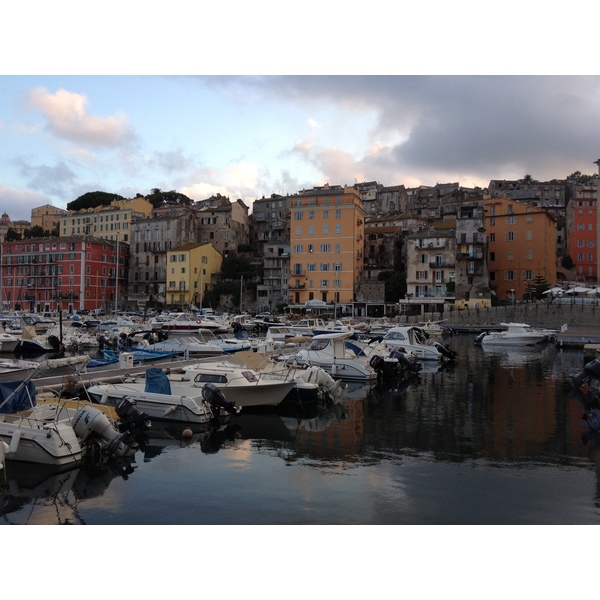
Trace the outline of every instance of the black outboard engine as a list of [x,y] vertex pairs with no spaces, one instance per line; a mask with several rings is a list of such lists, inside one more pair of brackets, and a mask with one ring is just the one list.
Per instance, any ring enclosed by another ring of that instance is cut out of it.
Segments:
[[449,345],[437,342],[433,342],[433,346],[437,348],[442,355],[444,357],[449,360],[453,360],[457,357],[458,353],[450,349]]
[[121,421],[119,428],[119,430],[132,432],[132,430],[145,431],[151,428],[151,421],[147,414],[138,410],[135,402],[125,396],[115,405],[115,410]]
[[217,409],[217,415],[220,408],[222,408],[230,414],[237,414],[241,411],[241,407],[237,407],[233,402],[228,401],[220,389],[215,385],[211,383],[206,383],[202,389],[202,395],[204,400],[209,403],[212,407]]
[[49,344],[51,347],[55,352],[59,352],[61,348],[61,346],[60,339],[55,335],[49,335],[47,339]]
[[566,380],[576,389],[583,385],[589,378],[600,380],[600,360],[596,359],[595,360],[588,362],[584,367],[583,371],[576,376],[571,376]]
[[398,363],[401,364],[409,370],[417,374],[422,369],[422,365],[415,359],[410,358],[403,350],[396,349],[390,352],[390,357],[398,360]]

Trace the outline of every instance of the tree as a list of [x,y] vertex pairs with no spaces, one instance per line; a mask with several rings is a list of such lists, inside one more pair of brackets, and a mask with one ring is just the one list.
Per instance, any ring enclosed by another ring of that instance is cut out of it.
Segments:
[[145,198],[153,205],[154,209],[164,205],[185,205],[189,206],[193,204],[193,200],[186,196],[173,190],[164,193],[160,188],[153,188],[150,194]]
[[396,303],[400,298],[404,297],[407,288],[406,283],[406,275],[404,272],[394,271],[384,271],[378,274],[378,281],[382,281],[385,282],[385,301],[389,303]]
[[544,277],[540,275],[538,275],[529,283],[524,296],[530,295],[530,299],[534,298],[541,299],[543,298],[543,294],[546,290],[550,289],[550,285]]
[[23,231],[23,239],[28,239],[49,236],[50,232],[48,230],[44,230],[41,226],[37,225]]
[[124,200],[125,198],[119,195],[100,191],[86,193],[66,205],[67,210],[77,211],[89,208],[95,208],[99,206],[110,206],[114,200]]
[[7,232],[5,236],[5,241],[13,241],[22,239],[22,236],[13,228],[8,228]]
[[570,255],[566,255],[561,258],[561,266],[566,269],[571,269],[575,268],[576,265]]

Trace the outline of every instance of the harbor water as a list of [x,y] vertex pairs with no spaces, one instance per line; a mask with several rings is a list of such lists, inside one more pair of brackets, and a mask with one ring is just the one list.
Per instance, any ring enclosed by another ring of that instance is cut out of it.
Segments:
[[540,349],[492,353],[474,344],[474,336],[461,334],[446,340],[458,354],[457,362],[438,369],[428,365],[419,375],[401,384],[366,385],[352,382],[342,403],[325,407],[317,414],[241,414],[220,431],[197,430],[189,440],[182,437],[183,426],[155,427],[143,438],[131,464],[110,465],[92,473],[83,468],[57,474],[9,462],[0,482],[0,521],[4,524],[179,525],[395,525],[600,524],[600,444],[582,425],[583,407],[580,396],[565,384],[566,377],[578,373],[583,365],[582,350],[557,348],[549,344]]

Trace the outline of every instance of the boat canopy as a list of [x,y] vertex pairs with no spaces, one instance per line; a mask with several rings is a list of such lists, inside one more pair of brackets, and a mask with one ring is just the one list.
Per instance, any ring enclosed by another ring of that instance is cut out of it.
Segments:
[[0,382],[0,414],[11,414],[23,410],[29,409],[36,404],[36,390],[34,381],[30,380],[26,383],[19,381]]
[[151,367],[146,370],[146,378],[145,391],[147,392],[171,395],[171,389],[170,382],[167,376],[163,371],[163,370],[157,367]]

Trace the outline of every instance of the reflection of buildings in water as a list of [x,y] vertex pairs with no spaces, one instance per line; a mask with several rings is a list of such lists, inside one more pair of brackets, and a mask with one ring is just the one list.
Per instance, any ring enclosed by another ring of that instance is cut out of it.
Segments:
[[79,503],[88,499],[100,497],[105,493],[113,479],[120,477],[125,479],[134,471],[131,459],[112,460],[102,467],[90,470],[83,467],[61,472],[54,468],[33,464],[13,462],[8,462],[6,466],[6,479],[0,482],[0,512],[6,523],[27,524],[86,524],[79,512]]
[[590,448],[589,455],[590,460],[595,467],[596,479],[596,492],[594,500],[594,503],[597,508],[600,508],[600,432],[596,431],[588,431],[590,430],[582,432],[582,441],[584,445]]

